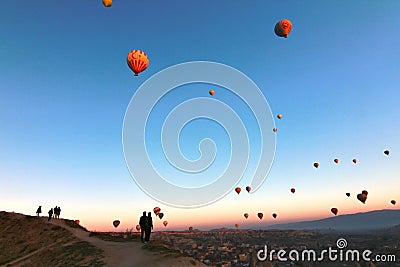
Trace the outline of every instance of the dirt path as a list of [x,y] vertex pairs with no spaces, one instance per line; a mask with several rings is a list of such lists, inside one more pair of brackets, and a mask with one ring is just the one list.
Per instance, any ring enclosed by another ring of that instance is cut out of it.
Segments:
[[89,233],[77,228],[73,228],[66,225],[63,220],[52,220],[51,222],[68,230],[78,238],[83,241],[88,242],[104,251],[106,266],[131,267],[137,266],[144,267],[142,266],[161,267],[185,267],[206,266],[198,261],[194,262],[193,259],[186,257],[172,258],[160,253],[152,252],[142,249],[142,243],[136,242],[117,242],[105,241],[95,237],[90,237]]

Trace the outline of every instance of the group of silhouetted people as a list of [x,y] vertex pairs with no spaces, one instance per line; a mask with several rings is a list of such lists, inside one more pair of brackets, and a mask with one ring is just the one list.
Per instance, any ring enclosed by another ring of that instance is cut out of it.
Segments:
[[153,228],[153,223],[151,215],[151,212],[148,212],[148,216],[146,216],[146,211],[144,211],[142,216],[140,218],[139,223],[141,231],[141,241],[142,243],[147,242],[149,241],[151,233],[151,231]]
[[[48,221],[52,220],[50,219],[53,218],[58,218],[58,220],[61,212],[61,208],[57,206],[53,209],[52,207],[48,212]],[[43,206],[39,206],[36,212],[38,218],[40,214],[41,212],[42,214],[42,210],[41,207]]]

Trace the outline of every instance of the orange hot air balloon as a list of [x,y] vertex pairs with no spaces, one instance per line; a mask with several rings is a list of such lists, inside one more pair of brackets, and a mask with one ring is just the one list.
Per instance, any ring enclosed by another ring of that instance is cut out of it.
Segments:
[[133,50],[129,52],[127,56],[127,63],[130,69],[134,72],[134,76],[138,76],[139,73],[143,71],[147,68],[149,64],[149,60],[148,57],[143,51],[139,50]]
[[261,220],[263,217],[263,212],[262,214],[261,212],[257,214],[258,218]]
[[282,114],[278,114],[277,117],[278,119],[282,119]]
[[241,188],[240,187],[236,187],[235,190],[237,194],[240,194],[241,190]]
[[317,162],[316,162],[313,164],[315,168],[318,168],[319,167],[319,163]]
[[365,204],[365,203],[367,199],[367,195],[365,194],[358,194],[357,197],[358,200],[364,204]]
[[390,153],[390,151],[389,150],[385,150],[384,153],[385,155],[389,155]]
[[159,207],[155,207],[153,210],[153,212],[154,212],[156,216],[160,213],[161,209]]
[[112,0],[102,0],[104,6],[106,7],[110,7],[112,4]]
[[193,231],[193,227],[189,227],[189,232],[192,232]]
[[357,162],[357,161],[358,160],[354,159],[352,160],[355,165]]
[[76,224],[80,224],[80,220],[76,220],[74,221]]
[[275,214],[274,212],[272,215],[273,218],[276,218],[277,216],[276,212]]
[[396,200],[391,200],[391,204],[394,205],[396,204]]
[[295,193],[295,188],[291,188],[291,192],[294,193]]
[[336,208],[331,208],[331,212],[335,215],[337,215],[338,211],[338,209]]
[[287,38],[292,28],[292,24],[289,20],[285,19],[284,19],[280,21],[275,25],[274,31],[277,36]]
[[273,128],[273,132],[277,132],[278,129],[277,128]]
[[215,93],[215,91],[214,90],[210,90],[209,93],[212,97]]
[[334,163],[338,164],[339,163],[339,159],[335,158],[334,161]]
[[235,224],[235,226],[237,229],[239,225],[237,224]]
[[163,225],[166,227],[168,225],[168,221],[163,221]]
[[346,193],[346,196],[349,197],[350,197],[350,193]]
[[248,213],[244,213],[244,216],[247,220],[249,216]]
[[246,186],[246,191],[249,192],[251,191],[251,187],[250,186]]
[[116,228],[119,226],[120,222],[119,220],[114,220],[113,222],[113,226]]

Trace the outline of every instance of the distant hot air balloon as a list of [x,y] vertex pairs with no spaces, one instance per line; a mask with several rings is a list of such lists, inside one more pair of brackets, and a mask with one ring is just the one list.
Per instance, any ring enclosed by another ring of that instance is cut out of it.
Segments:
[[209,93],[212,97],[215,93],[215,91],[214,90],[210,90]]
[[339,159],[335,158],[334,161],[334,163],[338,164],[339,163]]
[[236,187],[235,190],[237,194],[240,194],[241,190],[241,188],[240,187]]
[[110,7],[112,4],[112,0],[102,0],[104,6],[106,7]]
[[236,223],[235,226],[237,229],[239,225]]
[[368,195],[368,191],[364,190],[363,189],[362,194],[365,194],[367,196]]
[[346,196],[349,197],[350,197],[350,193],[346,193]]
[[338,211],[338,209],[336,208],[331,208],[331,212],[335,215],[337,215]]
[[136,230],[139,232],[141,229],[140,225],[136,225]]
[[358,194],[357,197],[358,200],[364,204],[365,204],[365,202],[367,199],[367,195],[363,194]]
[[113,226],[116,228],[119,226],[120,222],[119,220],[114,220],[113,222]]
[[80,220],[76,220],[74,221],[76,224],[80,224]]
[[277,132],[278,129],[277,128],[273,128],[273,132]]
[[163,225],[166,227],[168,225],[168,221],[163,221]]
[[149,64],[149,60],[148,57],[143,51],[139,50],[133,50],[129,52],[127,58],[127,63],[130,69],[134,72],[134,76],[138,76],[139,73],[143,71],[147,68]]
[[295,188],[291,188],[291,192],[294,193],[295,193]]
[[257,214],[258,218],[261,220],[263,217],[263,212],[262,214],[261,212]]
[[317,162],[316,162],[312,165],[316,168],[320,167],[319,166],[319,163]]
[[244,216],[247,220],[249,216],[248,213],[244,213]]
[[276,218],[277,216],[276,212],[275,214],[274,212],[272,215],[273,218]]
[[282,117],[282,114],[278,114],[277,117],[278,119],[282,119],[283,115]]
[[158,215],[161,220],[164,216],[164,213],[159,213]]
[[391,200],[391,204],[395,205],[396,204],[396,200]]
[[251,187],[250,186],[246,186],[246,191],[249,192],[251,191]]
[[385,150],[384,153],[385,155],[389,155],[390,153],[390,151],[389,150]]
[[288,20],[284,19],[280,21],[275,25],[274,31],[277,36],[287,38],[292,28],[292,23]]
[[192,232],[193,231],[193,227],[189,227],[189,232]]
[[153,210],[153,212],[154,212],[156,216],[160,213],[161,209],[159,207],[155,207]]
[[355,165],[357,163],[357,159],[353,159],[352,161]]

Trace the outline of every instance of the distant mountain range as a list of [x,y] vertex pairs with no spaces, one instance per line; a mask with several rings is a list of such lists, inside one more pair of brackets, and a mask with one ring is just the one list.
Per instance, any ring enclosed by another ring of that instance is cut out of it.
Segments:
[[333,217],[318,220],[297,222],[291,223],[270,225],[262,228],[263,229],[295,230],[325,230],[348,231],[362,231],[389,228],[400,225],[400,210],[378,210],[368,212],[344,215],[340,215]]

